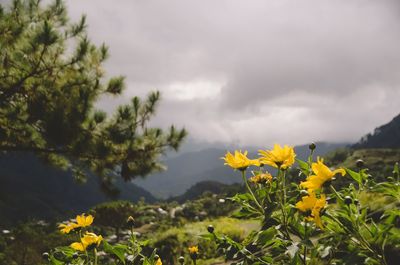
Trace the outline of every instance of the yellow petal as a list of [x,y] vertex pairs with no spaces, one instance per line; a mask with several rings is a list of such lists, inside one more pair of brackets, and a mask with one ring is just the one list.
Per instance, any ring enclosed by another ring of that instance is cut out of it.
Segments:
[[75,242],[71,244],[70,247],[76,250],[81,251],[85,251],[86,248],[83,243],[79,242]]

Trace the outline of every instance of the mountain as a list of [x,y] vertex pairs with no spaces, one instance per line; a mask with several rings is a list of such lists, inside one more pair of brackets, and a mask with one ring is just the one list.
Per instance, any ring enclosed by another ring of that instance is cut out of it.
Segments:
[[395,117],[388,123],[376,128],[373,133],[370,133],[362,137],[360,141],[351,147],[358,149],[365,148],[400,148],[400,114]]
[[240,184],[233,184],[229,185],[225,184],[215,181],[202,181],[197,183],[191,187],[183,194],[179,196],[168,199],[168,201],[176,201],[180,203],[184,203],[188,200],[193,200],[197,199],[202,196],[206,192],[210,192],[214,194],[225,194],[229,197],[243,190],[243,186]]
[[[96,204],[110,200],[101,192],[95,176],[90,177],[86,184],[79,184],[75,183],[70,172],[64,171],[45,164],[34,155],[29,153],[9,153],[0,155],[0,224],[4,224],[22,221],[27,219],[54,218],[61,218],[72,214],[84,212]],[[125,183],[121,180],[116,183],[121,192],[118,198],[123,200],[136,201],[142,198],[149,202],[154,202],[156,199],[148,192],[132,183]]]
[[[223,165],[223,162],[220,158],[226,153],[226,149],[220,148],[208,148],[208,149],[192,152],[188,152],[166,160],[165,163],[168,169],[166,171],[149,176],[144,179],[138,179],[133,182],[149,191],[155,196],[159,198],[164,198],[173,197],[181,195],[192,186],[199,182],[206,181],[215,181],[226,184],[240,183],[241,179],[240,174]],[[314,155],[323,155],[335,149],[347,145],[342,143],[335,144],[319,142]],[[305,159],[309,152],[308,145],[295,146],[296,155],[301,159]],[[259,148],[252,147],[248,147],[241,150],[248,150],[250,157],[257,156],[257,151]]]

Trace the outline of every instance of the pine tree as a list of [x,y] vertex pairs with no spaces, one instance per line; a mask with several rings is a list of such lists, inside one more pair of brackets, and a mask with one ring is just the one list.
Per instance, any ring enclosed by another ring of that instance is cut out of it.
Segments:
[[127,181],[139,176],[145,176],[154,171],[162,169],[159,159],[161,154],[170,148],[177,150],[186,135],[186,130],[173,127],[166,131],[148,126],[149,120],[154,114],[160,98],[160,92],[153,92],[144,101],[135,96],[129,104],[119,106],[117,111],[109,118],[105,112],[95,109],[95,102],[102,96],[120,95],[124,88],[124,76],[118,76],[105,81],[102,65],[108,55],[108,49],[104,44],[98,47],[91,43],[87,36],[85,15],[76,24],[69,21],[65,5],[61,0],[57,0],[45,6],[38,0],[15,0],[8,7],[0,6],[0,151],[7,152],[23,151],[34,152],[47,161],[62,168],[72,170],[76,179],[84,181],[91,171],[100,177],[102,188],[106,191],[114,191],[112,183],[118,175]]

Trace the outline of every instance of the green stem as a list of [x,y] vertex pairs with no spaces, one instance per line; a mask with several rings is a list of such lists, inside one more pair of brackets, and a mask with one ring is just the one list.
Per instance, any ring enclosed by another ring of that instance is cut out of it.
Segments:
[[364,188],[363,182],[362,171],[363,170],[359,169],[359,173],[358,171],[360,178],[360,183],[358,183],[358,190],[357,194],[360,195],[361,192]]
[[283,196],[283,204],[286,205],[286,171],[281,171],[283,172],[282,176],[282,180]]
[[88,262],[90,261],[88,253],[86,249],[85,248],[85,252],[86,260],[87,264],[91,264]]
[[[307,246],[308,245],[304,244],[304,253],[303,255],[304,265],[307,265]],[[307,225],[307,221],[304,221],[304,241],[307,241],[308,240]]]
[[98,249],[94,248],[94,265],[97,265],[97,250]]
[[246,186],[254,201],[257,206],[263,215],[264,212],[263,208],[258,201],[250,187],[246,178],[245,174],[245,170],[241,170],[243,180]]
[[278,190],[280,187],[281,191],[279,193],[280,196],[279,201],[282,214],[282,222],[284,227],[285,235],[287,238],[287,239],[291,240],[290,235],[288,231],[288,228],[286,212],[285,208],[286,202],[286,194],[285,175],[285,171],[282,171],[279,167],[278,169],[278,178],[277,176],[278,182],[278,186],[277,184]]

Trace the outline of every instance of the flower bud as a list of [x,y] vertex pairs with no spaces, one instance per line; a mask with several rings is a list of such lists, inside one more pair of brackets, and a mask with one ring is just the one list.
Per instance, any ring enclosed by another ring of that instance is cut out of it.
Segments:
[[207,231],[210,233],[214,233],[214,229],[213,225],[209,225],[207,228]]
[[178,262],[181,264],[183,264],[185,260],[183,256],[181,256],[178,258]]
[[42,252],[42,258],[45,260],[49,260],[49,258],[50,256],[48,252],[44,252],[43,254]]
[[72,256],[73,259],[77,259],[79,255],[78,254],[77,252],[74,252]]
[[365,167],[364,166],[364,161],[360,159],[359,158],[356,162],[356,166],[359,168]]
[[305,196],[309,195],[309,194],[307,190],[301,190],[300,193],[301,196]]
[[195,261],[195,259],[196,261],[198,257],[198,253],[190,253],[190,255],[191,259]]
[[134,218],[131,216],[130,215],[127,219],[127,223],[129,227],[130,226],[133,227],[134,225]]
[[315,150],[316,146],[317,145],[313,142],[309,145],[309,149],[312,151]]
[[346,205],[350,205],[352,202],[352,198],[349,196],[345,196],[344,202]]
[[326,200],[326,202],[330,204],[331,203],[336,203],[336,198],[332,197],[327,197]]

